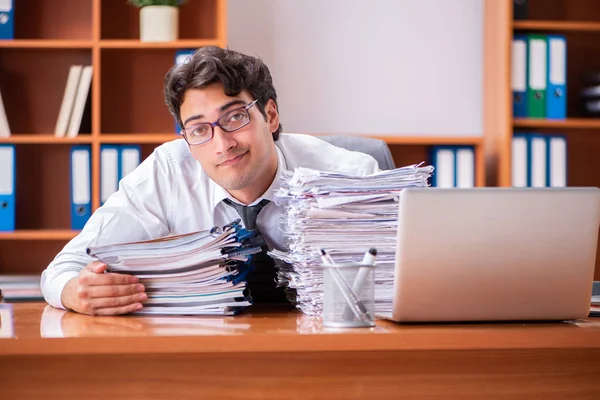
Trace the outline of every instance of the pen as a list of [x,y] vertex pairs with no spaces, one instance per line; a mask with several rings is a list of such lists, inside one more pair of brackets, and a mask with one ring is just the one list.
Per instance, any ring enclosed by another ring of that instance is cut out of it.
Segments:
[[324,249],[320,249],[322,262],[325,265],[333,266],[329,270],[331,275],[342,294],[348,306],[344,314],[351,312],[360,320],[368,325],[371,321],[370,316],[363,303],[358,299],[337,268],[335,268],[335,263],[329,254]]
[[[369,265],[371,267],[363,267],[359,268],[352,287],[352,291],[358,299],[360,299],[361,293],[368,279],[368,277],[372,267],[375,263],[377,252],[376,248],[370,248],[364,255],[361,264],[365,265]],[[351,318],[351,310],[346,309],[344,313],[344,318]],[[361,300],[361,304],[363,304]]]
[[[362,290],[367,280],[368,275],[371,267],[361,267],[358,272],[356,277],[352,289],[359,298]],[[377,250],[374,248],[370,248],[365,254],[363,258],[362,263],[364,265],[374,266],[377,254]]]

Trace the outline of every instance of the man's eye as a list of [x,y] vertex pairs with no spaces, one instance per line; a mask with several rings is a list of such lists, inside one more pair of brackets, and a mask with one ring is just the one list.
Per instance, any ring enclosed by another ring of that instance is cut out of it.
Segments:
[[208,134],[209,130],[207,126],[199,126],[201,127],[196,127],[192,132],[193,135],[198,136],[203,136],[207,134]]
[[235,122],[243,120],[245,117],[245,113],[240,111],[241,112],[235,112],[231,115],[229,116],[228,121],[231,122]]

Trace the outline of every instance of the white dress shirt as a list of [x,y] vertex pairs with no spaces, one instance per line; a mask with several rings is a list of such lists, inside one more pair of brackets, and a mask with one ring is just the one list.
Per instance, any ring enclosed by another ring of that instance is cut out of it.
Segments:
[[[45,300],[54,307],[64,308],[61,302],[61,294],[65,284],[94,259],[85,253],[87,247],[153,239],[164,236],[210,229],[215,226],[222,226],[239,217],[236,211],[221,201],[227,198],[234,200],[227,191],[212,181],[193,157],[184,139],[177,139],[160,146],[131,173],[121,180],[118,191],[108,198],[104,205],[96,210],[80,233],[69,242],[42,273],[41,287]],[[377,161],[369,155],[336,147],[315,137],[301,134],[281,134],[279,140],[275,142],[278,156],[277,175],[268,190],[251,205],[265,199],[272,200],[259,214],[257,224],[269,248],[283,249],[283,243],[278,215],[284,210],[272,202],[274,194],[280,186],[278,177],[284,169],[293,171],[296,167],[305,167],[319,170],[364,175],[378,171]]]

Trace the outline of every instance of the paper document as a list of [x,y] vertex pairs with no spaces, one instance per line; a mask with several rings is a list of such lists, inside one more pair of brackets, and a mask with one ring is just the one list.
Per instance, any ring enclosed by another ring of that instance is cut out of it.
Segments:
[[148,299],[137,314],[192,315],[233,315],[252,304],[252,298],[244,278],[249,273],[251,255],[261,251],[260,247],[246,247],[239,238],[247,238],[252,234],[242,228],[238,220],[222,228],[216,227],[210,230],[166,237],[153,240],[88,248],[86,253],[107,264],[109,272],[114,272],[135,275],[145,287]]
[[268,253],[277,260],[278,272],[278,285],[296,290],[296,307],[307,315],[316,316],[321,315],[323,280],[319,248],[325,248],[337,263],[361,262],[366,251],[371,247],[377,248],[377,258],[375,272],[375,313],[391,312],[393,293],[395,250],[398,221],[398,202],[401,191],[409,187],[426,187],[434,167],[417,164],[360,177],[319,171],[306,168],[299,168],[284,175],[274,201],[285,209],[281,223],[285,241],[288,247],[287,251],[273,250]]

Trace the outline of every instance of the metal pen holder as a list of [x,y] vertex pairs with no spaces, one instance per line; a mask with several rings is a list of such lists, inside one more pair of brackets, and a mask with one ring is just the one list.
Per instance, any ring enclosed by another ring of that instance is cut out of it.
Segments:
[[374,308],[374,265],[370,265],[358,263],[341,263],[333,265],[322,265],[323,271],[323,326],[340,328],[363,327],[375,327]]

